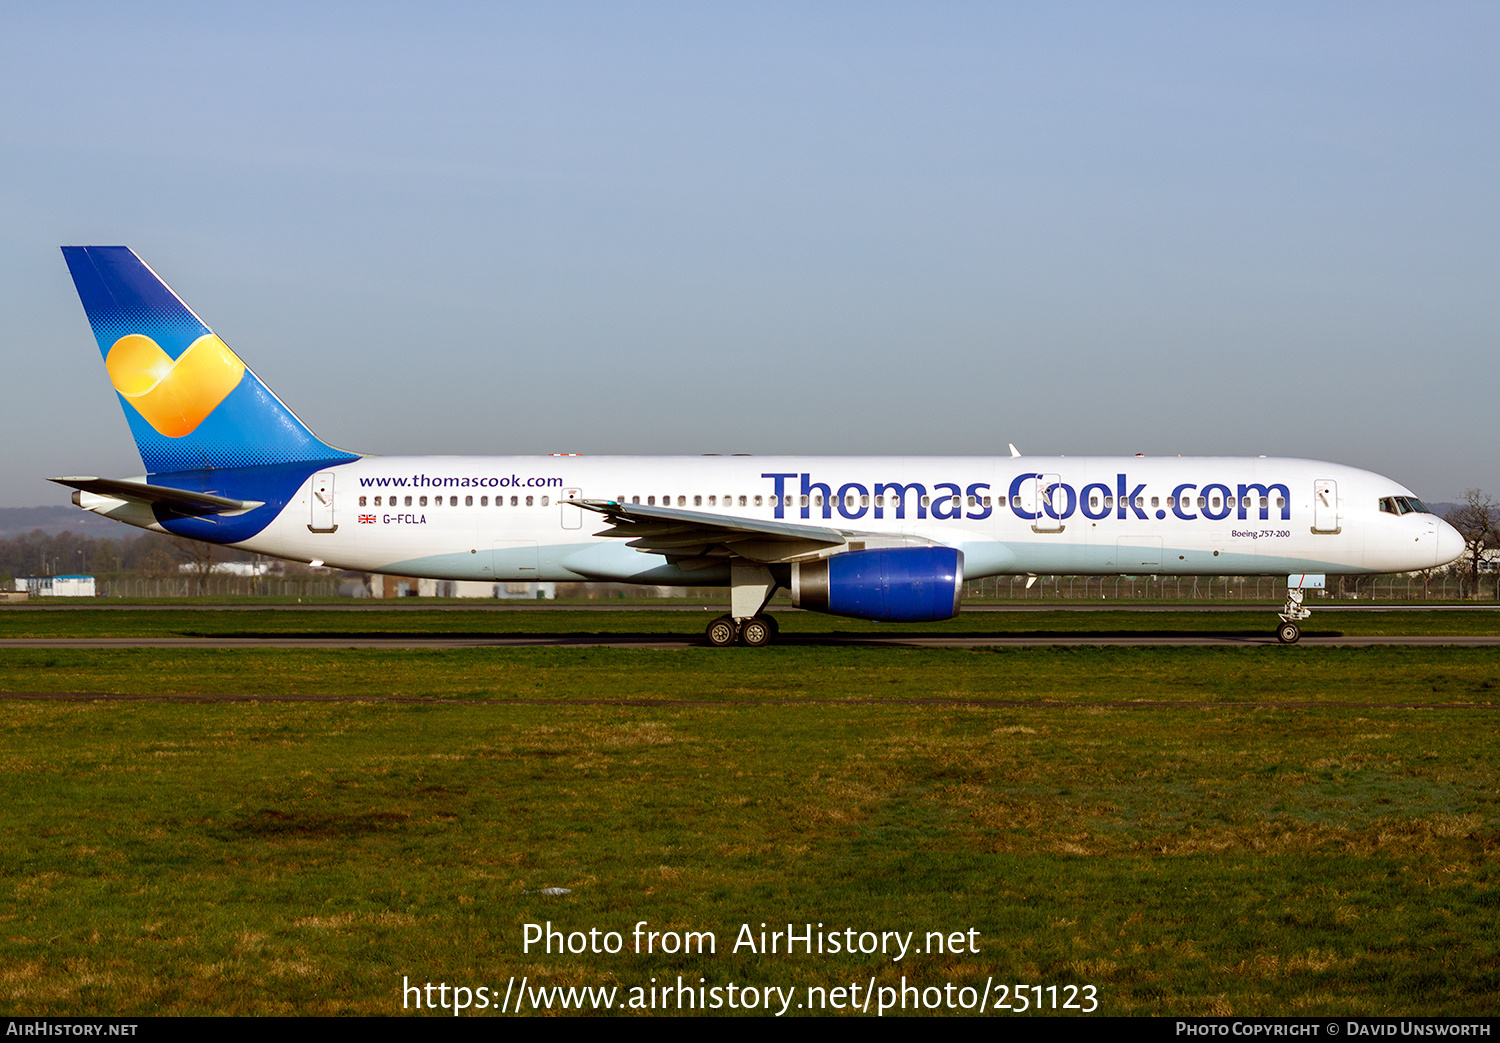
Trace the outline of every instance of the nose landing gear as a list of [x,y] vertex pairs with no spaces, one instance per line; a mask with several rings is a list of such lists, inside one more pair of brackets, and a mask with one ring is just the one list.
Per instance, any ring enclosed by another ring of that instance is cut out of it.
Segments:
[[1295,644],[1300,638],[1300,622],[1310,617],[1311,611],[1303,606],[1304,593],[1302,589],[1289,587],[1287,594],[1287,600],[1280,615],[1282,622],[1276,633],[1278,641],[1284,644]]

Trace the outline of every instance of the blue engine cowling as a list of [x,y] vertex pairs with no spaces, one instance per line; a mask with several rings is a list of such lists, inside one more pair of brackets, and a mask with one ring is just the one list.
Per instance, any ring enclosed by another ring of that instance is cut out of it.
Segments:
[[950,547],[905,547],[848,552],[819,560],[794,564],[792,572],[792,605],[808,610],[878,621],[921,622],[949,619],[958,612],[963,586],[963,553]]

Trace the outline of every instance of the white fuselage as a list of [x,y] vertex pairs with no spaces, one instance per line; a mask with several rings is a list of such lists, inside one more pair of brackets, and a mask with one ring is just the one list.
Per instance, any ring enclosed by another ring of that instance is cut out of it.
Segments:
[[651,503],[714,515],[912,538],[961,549],[968,578],[1018,573],[1163,574],[1388,573],[1432,568],[1455,558],[1464,546],[1456,531],[1431,513],[1383,513],[1380,498],[1412,495],[1396,482],[1368,471],[1322,462],[1283,458],[897,457],[367,457],[330,466],[311,477],[273,523],[238,547],[275,556],[380,573],[462,580],[582,580],[704,585],[728,582],[714,570],[685,572],[660,555],[639,552],[618,538],[596,536],[608,523],[569,499]]

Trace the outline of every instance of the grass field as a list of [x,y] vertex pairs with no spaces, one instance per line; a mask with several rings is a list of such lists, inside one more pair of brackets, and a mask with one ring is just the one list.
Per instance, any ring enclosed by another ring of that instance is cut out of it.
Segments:
[[[653,982],[795,988],[790,1014],[812,988],[995,985],[1058,987],[1093,985],[1101,1014],[1493,1014],[1500,972],[1499,654],[1467,648],[1035,648],[998,651],[817,646],[758,650],[559,648],[432,650],[0,650],[0,691],[37,696],[0,700],[0,1008],[9,1014],[149,1013],[401,1013],[403,979],[505,991],[507,984],[617,987],[619,1005]],[[682,632],[682,613],[0,612],[0,635],[404,631]],[[970,932],[979,952],[866,955],[732,951],[742,924],[784,930],[787,922],[860,932]],[[563,932],[620,931],[621,954],[522,952],[524,924],[549,922]],[[1060,613],[1059,618],[960,616],[958,628],[1142,630],[1161,621]],[[634,954],[630,930],[642,919],[655,931],[713,931],[715,955]],[[1246,629],[1242,615],[1180,614],[1170,629]],[[1489,632],[1487,620],[1414,615],[1429,632]],[[851,631],[861,624],[797,614],[782,623]],[[1319,629],[1391,624],[1356,612],[1330,623],[1315,615]]]

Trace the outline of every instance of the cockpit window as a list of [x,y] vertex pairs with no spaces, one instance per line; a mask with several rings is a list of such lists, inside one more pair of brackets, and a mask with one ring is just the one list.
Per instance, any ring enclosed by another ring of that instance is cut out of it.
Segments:
[[1398,515],[1409,513],[1433,513],[1426,505],[1414,497],[1401,496],[1385,497],[1380,500],[1380,511]]

